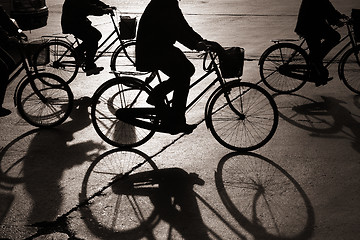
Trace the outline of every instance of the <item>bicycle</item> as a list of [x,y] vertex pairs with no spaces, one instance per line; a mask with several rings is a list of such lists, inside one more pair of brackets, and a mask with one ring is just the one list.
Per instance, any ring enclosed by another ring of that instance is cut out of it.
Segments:
[[[56,75],[49,73],[37,73],[32,70],[31,51],[32,44],[26,44],[27,38],[24,34],[22,37],[18,37],[18,43],[17,47],[19,51],[21,59],[14,70],[10,75],[9,82],[15,80],[25,69],[25,74],[16,87],[14,95],[14,104],[17,108],[20,115],[25,121],[34,126],[44,128],[57,126],[64,122],[71,113],[74,99],[73,94],[70,88],[62,78]],[[48,58],[45,56],[41,56],[43,60]]]
[[[280,39],[278,40],[271,40],[274,44],[264,51],[259,61],[260,76],[265,85],[274,92],[283,93],[289,93],[297,91],[305,85],[307,81],[310,81],[310,73],[311,69],[309,59],[308,48],[304,47],[305,43],[305,39]],[[360,94],[360,82],[358,78],[360,75],[360,45],[356,42],[355,35],[352,24],[356,22],[349,18],[344,22],[347,28],[347,35],[343,36],[339,43],[344,43],[348,41],[326,64],[325,67],[327,68],[337,60],[341,56],[338,66],[338,73],[339,77],[344,83],[346,87],[355,93]],[[293,43],[293,42],[301,41],[299,45]]]
[[[190,90],[215,72],[216,78],[205,87],[187,106],[187,111],[195,105],[217,82],[220,86],[210,95],[205,107],[205,121],[212,134],[219,143],[230,149],[238,151],[248,151],[256,149],[267,143],[275,133],[278,122],[278,113],[276,104],[270,94],[258,85],[240,81],[244,59],[244,50],[239,48],[240,59],[236,64],[236,73],[231,76],[236,79],[229,81],[224,79],[226,65],[210,47],[203,56],[203,68],[205,73],[189,86]],[[168,129],[162,128],[154,106],[149,105],[146,101],[153,88],[148,84],[156,78],[161,82],[159,71],[154,71],[144,81],[131,76],[117,76],[101,85],[94,94],[91,110],[92,123],[98,135],[106,142],[117,147],[136,147],[148,141],[157,131],[168,133]],[[171,101],[167,101],[166,106],[170,107]]]
[[[75,37],[75,41],[71,41],[67,35],[65,36],[42,36],[44,42],[34,56],[33,60],[36,72],[44,71],[53,73],[60,76],[69,84],[75,79],[80,67],[84,70],[84,59],[76,52],[76,48],[81,42]],[[117,42],[119,42],[119,44],[113,52],[111,56],[110,67],[112,71],[117,71],[121,70],[125,72],[135,72],[135,47],[136,41],[134,40],[135,36],[136,19],[130,19],[130,24],[128,29],[124,28],[122,32],[120,32],[121,29],[117,25],[114,18],[116,13],[109,13],[114,29],[99,45],[97,54],[94,60],[96,61],[107,53],[110,48]],[[38,57],[41,56],[43,51],[50,51],[50,61],[45,65],[39,65],[36,63],[42,59]],[[123,27],[126,23],[126,17],[121,17],[120,25]],[[121,25],[122,21],[124,25]]]

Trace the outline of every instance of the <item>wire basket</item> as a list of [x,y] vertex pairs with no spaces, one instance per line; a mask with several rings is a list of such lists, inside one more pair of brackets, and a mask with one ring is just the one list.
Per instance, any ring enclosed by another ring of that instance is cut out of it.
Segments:
[[245,52],[243,48],[237,47],[232,47],[228,48],[225,48],[223,53],[219,55],[220,67],[221,72],[223,77],[226,78],[230,78],[241,77],[243,73],[244,59],[244,54]]
[[[25,50],[26,48],[26,56],[29,61],[30,66],[33,66],[33,60],[34,54],[38,52],[40,48],[40,46],[45,42],[41,40],[36,40],[27,44]],[[42,66],[48,64],[50,61],[50,52],[49,47],[44,47],[38,54],[36,63],[38,66]]]
[[136,32],[137,22],[136,18],[132,18],[129,16],[121,16],[120,19],[119,27],[120,29],[120,35],[121,39],[126,40],[130,39],[134,39],[136,36]]
[[351,17],[353,21],[353,27],[354,31],[355,39],[357,42],[360,42],[360,9],[352,9]]

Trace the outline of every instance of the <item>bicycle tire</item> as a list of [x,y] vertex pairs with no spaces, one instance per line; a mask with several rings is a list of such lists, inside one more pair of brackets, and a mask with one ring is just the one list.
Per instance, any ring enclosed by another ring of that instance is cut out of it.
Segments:
[[[272,46],[265,50],[260,58],[259,63],[259,69],[261,78],[265,85],[271,90],[275,92],[282,93],[289,93],[294,92],[298,90],[304,86],[306,82],[309,77],[310,72],[308,67],[309,65],[308,56],[305,50],[298,46],[294,44],[290,43],[280,43]],[[299,79],[293,77],[284,70],[288,66],[299,66],[307,66],[303,69],[300,67],[300,71],[295,71],[294,76],[298,77]],[[296,54],[292,56],[295,52]]]
[[[122,193],[121,188],[123,183],[125,191],[129,188],[136,188],[136,186],[129,186],[125,183],[128,178],[121,179],[121,176],[136,174],[148,171],[155,171],[159,169],[154,162],[147,155],[140,151],[135,149],[122,149],[116,148],[102,154],[96,159],[92,163],[85,174],[80,195],[80,201],[86,201],[97,195],[99,199],[92,200],[90,204],[80,209],[80,212],[84,219],[85,223],[93,234],[108,239],[140,239],[143,235],[145,230],[154,226],[159,222],[158,213],[154,207],[150,197],[146,195],[128,194]],[[106,187],[108,183],[109,188]],[[118,177],[118,179],[114,181]]]
[[31,125],[42,128],[47,128],[57,126],[64,122],[71,113],[74,99],[73,94],[67,83],[58,76],[50,73],[41,73],[27,77],[21,84],[16,95],[16,103],[20,116]]
[[149,140],[154,134],[156,130],[149,130],[129,124],[119,120],[115,115],[116,111],[121,108],[136,107],[149,107],[146,101],[150,91],[149,87],[139,80],[131,77],[120,77],[118,78],[114,78],[106,82],[97,89],[93,97],[93,101],[91,111],[92,122],[96,132],[104,141],[113,146],[123,148],[129,148],[138,146]]
[[33,63],[35,73],[46,72],[52,73],[60,77],[69,84],[74,80],[79,70],[80,64],[78,61],[79,58],[74,49],[68,42],[61,40],[51,40],[42,44],[36,52],[33,57],[32,63]]
[[340,78],[348,89],[357,94],[360,94],[360,77],[359,79],[360,73],[360,45],[357,45],[357,46],[346,51],[340,61],[339,66],[339,76]]
[[276,104],[272,97],[267,91],[255,84],[244,82],[240,82],[235,80],[226,84],[223,88],[218,91],[210,101],[208,112],[206,115],[208,126],[212,134],[219,143],[232,150],[239,151],[249,151],[257,149],[266,144],[273,136],[276,130],[278,123],[278,112]]
[[143,73],[136,70],[135,61],[135,54],[136,42],[135,40],[131,40],[117,47],[111,57],[110,67],[112,71],[118,72],[118,73],[126,75],[133,75],[146,74],[146,72]]

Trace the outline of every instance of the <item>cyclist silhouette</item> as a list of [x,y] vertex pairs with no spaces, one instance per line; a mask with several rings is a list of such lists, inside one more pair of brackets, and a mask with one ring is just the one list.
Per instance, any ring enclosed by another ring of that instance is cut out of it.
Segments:
[[300,7],[298,17],[297,24],[295,30],[296,33],[305,38],[310,52],[310,59],[313,69],[311,77],[315,80],[316,86],[325,85],[330,80],[328,71],[323,64],[323,59],[332,48],[337,45],[341,37],[339,33],[332,28],[331,25],[335,25],[342,26],[340,19],[347,17],[336,10],[329,0],[303,0]]
[[[110,6],[104,3],[99,0],[65,0],[62,11],[61,23],[62,27],[63,33],[68,33],[72,34],[83,41],[81,45],[76,49],[81,58],[85,58],[85,71],[87,76],[94,74],[98,74],[105,68],[101,67],[97,67],[94,61],[95,56],[98,48],[98,42],[102,36],[101,32],[91,25],[91,21],[86,17],[90,15],[100,16],[112,12],[113,10]],[[86,53],[84,57],[84,52]]]
[[[140,20],[137,34],[136,51],[136,66],[138,71],[151,71],[160,70],[170,78],[156,86],[148,99],[148,103],[154,105],[157,109],[161,120],[161,125],[166,128],[171,129],[173,135],[181,132],[190,133],[196,126],[186,124],[185,111],[187,98],[189,91],[190,79],[195,71],[193,64],[189,61],[181,50],[174,46],[175,42],[177,41],[190,49],[203,50],[205,46],[203,38],[189,26],[182,13],[179,7],[178,0],[151,0],[144,12]],[[167,110],[164,101],[166,95],[173,91],[172,108]]]

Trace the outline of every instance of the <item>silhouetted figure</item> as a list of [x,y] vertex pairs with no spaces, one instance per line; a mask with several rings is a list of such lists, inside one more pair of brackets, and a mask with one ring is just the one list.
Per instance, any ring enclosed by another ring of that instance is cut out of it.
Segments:
[[7,116],[12,112],[8,109],[2,107],[3,104],[7,87],[9,76],[16,67],[16,61],[11,55],[8,51],[12,49],[16,46],[17,41],[14,37],[19,34],[18,29],[0,5],[0,117]]
[[313,70],[316,86],[325,85],[329,79],[329,74],[327,69],[323,65],[323,59],[332,48],[337,45],[341,37],[339,33],[332,28],[331,25],[335,25],[342,26],[340,19],[347,17],[336,10],[329,0],[303,0],[299,11],[297,24],[295,30],[296,33],[305,38],[310,52],[310,59]]
[[110,6],[104,3],[99,0],[65,0],[63,5],[61,22],[63,33],[68,33],[72,34],[83,41],[81,45],[76,48],[77,52],[81,58],[85,57],[85,71],[87,76],[94,74],[98,74],[105,68],[101,67],[97,67],[94,61],[95,56],[98,48],[98,43],[102,36],[101,32],[91,25],[91,21],[86,17],[90,15],[99,16],[112,12],[113,10]]
[[[191,76],[196,72],[193,64],[189,61],[181,50],[174,46],[175,42],[179,42],[188,48],[194,50],[194,49],[201,50],[203,38],[189,26],[180,9],[178,4],[178,0],[151,0],[144,12],[140,20],[137,34],[136,53],[136,66],[138,71],[150,71],[159,70],[167,75],[169,79],[155,87],[148,101],[148,103],[156,106],[162,120],[161,125],[172,130],[173,134],[184,132],[190,133],[196,126],[186,124],[185,112]],[[173,90],[172,110],[166,108],[164,102],[165,96]]]

